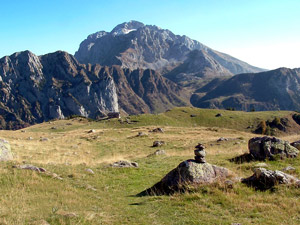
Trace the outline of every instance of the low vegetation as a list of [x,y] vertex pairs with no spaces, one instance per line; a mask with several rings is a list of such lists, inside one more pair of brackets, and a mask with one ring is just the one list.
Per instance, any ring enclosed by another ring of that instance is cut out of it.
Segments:
[[[126,118],[97,121],[92,121],[77,117],[66,120],[52,121],[15,131],[0,131],[0,137],[10,142],[15,160],[11,162],[0,162],[0,224],[41,224],[46,221],[51,224],[230,224],[234,223],[249,224],[300,224],[300,206],[299,201],[300,189],[292,187],[280,186],[270,191],[260,192],[239,183],[235,184],[233,189],[228,189],[222,184],[200,187],[188,193],[160,196],[150,196],[138,197],[137,194],[153,185],[182,161],[194,157],[194,147],[199,141],[206,146],[206,160],[211,163],[228,168],[238,177],[246,177],[252,174],[252,168],[258,163],[253,161],[237,164],[229,160],[247,152],[247,141],[258,134],[253,133],[261,121],[272,121],[276,118],[291,118],[294,113],[285,111],[265,112],[247,112],[185,108],[176,108],[168,112],[156,115],[139,115]],[[295,168],[293,175],[300,178],[300,158],[277,161],[267,161],[269,168],[281,170],[289,165]],[[18,169],[12,166],[25,163],[36,165],[60,176],[62,180],[38,172]],[[297,128],[293,127],[276,134],[288,141],[300,140]],[[108,164],[123,159],[139,163],[139,168],[112,168]],[[158,148],[151,147],[155,140],[163,140],[166,144]],[[165,149],[166,155],[150,155],[158,149]],[[149,132],[158,127],[163,128],[164,133]],[[216,141],[224,136],[226,141]],[[148,135],[138,136],[139,131]],[[87,169],[91,169],[95,174],[90,173]]]

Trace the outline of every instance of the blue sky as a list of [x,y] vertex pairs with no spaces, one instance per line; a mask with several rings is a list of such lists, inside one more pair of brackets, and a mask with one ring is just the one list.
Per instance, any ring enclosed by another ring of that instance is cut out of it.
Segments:
[[11,1],[0,0],[0,28],[0,57],[11,54],[18,51],[29,50],[38,55],[44,54],[58,50],[63,50],[73,54],[78,48],[80,43],[90,34],[101,30],[110,31],[118,24],[131,20],[137,20],[146,24],[158,25],[162,28],[170,30],[176,34],[186,35],[216,50],[224,52],[258,67],[270,69],[281,67],[300,68],[300,60],[298,56],[300,52],[300,0],[205,0],[112,0],[50,0],[15,0]]

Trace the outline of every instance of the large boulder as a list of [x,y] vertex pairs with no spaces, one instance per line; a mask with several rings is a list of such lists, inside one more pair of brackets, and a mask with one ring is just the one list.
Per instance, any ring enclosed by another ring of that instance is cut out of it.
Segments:
[[268,159],[273,160],[277,158],[278,157],[282,159],[287,157],[288,158],[292,158],[297,157],[299,151],[296,147],[291,146],[289,142],[278,139],[279,138],[264,136],[266,137],[257,137],[250,139],[248,145],[250,153],[255,159],[259,160],[263,160]]
[[213,182],[225,180],[229,173],[229,172],[226,168],[220,167],[207,163],[199,163],[194,160],[190,159],[179,164],[176,168],[171,171],[159,182],[152,187],[139,194],[143,195],[147,194],[152,195],[171,194],[175,192],[185,191],[188,186],[195,186],[214,183]]
[[255,187],[257,189],[264,190],[269,189],[275,186],[275,185],[284,184],[290,185],[295,183],[298,187],[299,181],[300,183],[299,179],[295,178],[295,177],[280,171],[276,170],[277,171],[268,170],[264,168],[258,168],[254,170],[254,174],[251,176],[247,178],[242,179],[242,183],[246,183],[247,185]]
[[0,139],[0,161],[8,161],[13,159],[13,154],[12,154],[10,145],[8,141],[3,139]]

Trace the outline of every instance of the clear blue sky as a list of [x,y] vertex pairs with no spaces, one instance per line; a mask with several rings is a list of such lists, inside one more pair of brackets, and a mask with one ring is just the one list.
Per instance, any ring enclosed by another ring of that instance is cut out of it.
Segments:
[[137,20],[146,24],[158,25],[162,28],[170,30],[176,34],[186,35],[216,50],[224,52],[247,62],[253,65],[269,69],[280,67],[300,67],[300,28],[300,0],[294,0],[169,0],[47,0],[0,0],[0,57],[24,50],[29,50],[38,55],[44,54],[58,50],[63,50],[73,54],[78,48],[80,43],[90,34],[101,30],[110,31],[118,24],[131,20]]

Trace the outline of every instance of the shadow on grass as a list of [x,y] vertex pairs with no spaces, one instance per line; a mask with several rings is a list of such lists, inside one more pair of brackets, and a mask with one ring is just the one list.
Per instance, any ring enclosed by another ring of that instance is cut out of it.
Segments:
[[252,154],[248,153],[245,153],[245,154],[238,156],[235,157],[231,159],[228,160],[231,162],[233,162],[237,164],[241,164],[245,162],[249,162],[256,161]]

